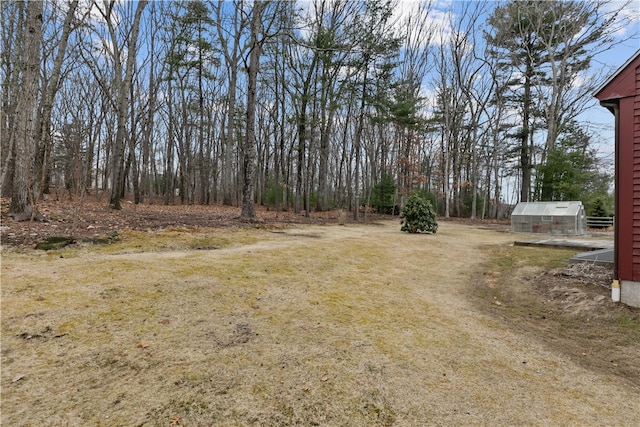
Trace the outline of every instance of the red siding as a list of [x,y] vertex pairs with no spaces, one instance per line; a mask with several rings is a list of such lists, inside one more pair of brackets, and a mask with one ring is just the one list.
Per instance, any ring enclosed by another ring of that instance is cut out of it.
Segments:
[[640,169],[640,65],[636,65],[635,70],[635,92],[633,110],[633,157],[634,157],[632,174],[633,202],[633,217],[632,240],[631,244],[633,256],[632,257],[632,274],[631,280],[636,281],[640,281],[640,178],[637,173]]
[[616,122],[616,190],[615,255],[616,277],[622,280],[640,281],[640,49],[624,66],[619,69],[595,95],[604,106],[617,113]]
[[636,69],[638,60],[640,56],[636,54],[635,58],[631,58],[629,63],[625,67],[618,71],[614,77],[602,88],[594,95],[601,101],[607,101],[620,99],[634,96],[635,83],[637,80],[637,75],[638,71]]
[[[616,237],[618,278],[622,280],[633,280],[636,261],[640,266],[640,255],[633,254],[636,244],[640,249],[640,243],[636,238],[634,231],[640,227],[640,218],[635,219],[636,202],[640,197],[640,192],[635,189],[634,171],[640,168],[636,163],[634,141],[635,137],[634,124],[636,117],[635,104],[635,97],[627,97],[619,100],[618,141],[616,148],[618,160],[617,180],[616,184],[618,195],[616,210],[617,222]],[[633,82],[634,87],[637,82]]]

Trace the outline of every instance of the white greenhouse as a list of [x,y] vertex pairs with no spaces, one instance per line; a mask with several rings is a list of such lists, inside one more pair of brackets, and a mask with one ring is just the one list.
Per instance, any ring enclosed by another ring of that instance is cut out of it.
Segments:
[[521,202],[517,204],[511,215],[511,222],[512,232],[517,233],[536,233],[569,235],[580,235],[585,233],[586,229],[586,218],[584,208],[581,201],[568,201],[566,202]]

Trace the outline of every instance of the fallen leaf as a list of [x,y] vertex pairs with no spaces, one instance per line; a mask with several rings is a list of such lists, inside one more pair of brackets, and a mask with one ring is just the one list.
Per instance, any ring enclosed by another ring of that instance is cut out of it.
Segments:
[[12,382],[14,382],[14,383],[24,378],[25,376],[25,374],[17,374],[17,375],[13,377]]
[[162,319],[164,320],[160,320],[159,323],[162,324],[169,324],[170,322],[170,320],[168,319]]
[[175,416],[177,417],[173,417],[170,421],[170,424],[171,426],[180,425],[181,419],[181,417],[179,416]]
[[305,386],[302,387],[302,390],[306,392],[310,391],[310,387],[305,385]]
[[149,344],[144,342],[139,342],[137,346],[140,348],[144,348],[142,349],[149,347]]
[[328,374],[323,375],[320,379],[320,380],[324,382],[328,381],[329,377]]

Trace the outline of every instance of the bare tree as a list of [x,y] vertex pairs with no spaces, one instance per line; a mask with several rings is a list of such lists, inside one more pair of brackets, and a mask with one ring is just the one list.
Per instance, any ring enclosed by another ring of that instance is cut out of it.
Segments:
[[256,140],[255,129],[256,107],[257,78],[262,47],[260,38],[262,33],[262,16],[264,5],[261,0],[255,0],[252,9],[250,41],[250,52],[248,68],[248,80],[245,142],[243,148],[243,175],[244,173],[242,207],[241,218],[252,220],[256,218],[254,205],[255,175]]
[[235,143],[237,88],[241,60],[249,46],[242,44],[242,36],[247,24],[243,14],[244,0],[234,0],[232,20],[228,21],[225,13],[224,2],[217,2],[214,11],[216,18],[215,22],[222,53],[225,60],[227,72],[227,89],[226,100],[227,106],[225,119],[226,125],[222,133],[223,137],[222,154],[221,179],[222,204],[231,205],[235,199],[234,170],[236,166],[233,155]]
[[18,99],[16,110],[12,145],[15,150],[15,166],[12,183],[11,204],[8,215],[19,221],[30,220],[39,218],[33,191],[35,182],[34,159],[38,124],[36,120],[37,114],[40,73],[40,50],[42,41],[43,5],[40,0],[31,0],[27,2],[24,35],[24,46],[20,60],[21,84],[21,94]]
[[[423,83],[429,73],[430,55],[435,31],[430,20],[432,9],[432,1],[422,1],[416,5],[417,9],[408,16],[402,24],[403,53],[402,59],[399,63],[399,80],[396,84],[391,114],[394,126],[394,139],[397,145],[396,149],[391,151],[386,145],[382,145],[381,162],[382,173],[388,173],[387,166],[395,166],[400,205],[408,192],[413,190],[413,183],[420,180],[420,173],[415,167],[425,159],[418,157],[419,134],[424,126],[424,96],[421,92]],[[390,150],[392,157],[388,159]]]
[[[14,129],[15,123],[17,102],[19,98],[19,83],[21,76],[21,60],[23,52],[24,36],[25,2],[3,1],[0,4],[0,13],[3,18],[3,23],[0,27],[2,38],[2,49],[0,49],[0,68],[2,75],[2,83],[0,113],[0,136],[15,135]],[[15,168],[15,137],[1,137],[0,142],[0,149],[2,156],[0,167],[0,190],[3,196],[11,197],[12,188],[13,172]]]
[[[468,147],[470,167],[466,168],[470,171],[465,180],[469,183],[465,191],[471,191],[470,217],[475,220],[477,213],[477,203],[479,184],[478,161],[478,146],[486,133],[488,129],[482,121],[483,116],[487,117],[487,108],[493,93],[495,81],[486,73],[489,63],[476,52],[478,44],[475,38],[479,25],[480,18],[485,11],[486,3],[478,2],[472,4],[465,4],[462,8],[458,22],[455,26],[450,44],[452,52],[456,84],[465,100],[467,111],[465,123],[466,137],[469,143]],[[461,203],[458,197],[457,204]],[[460,215],[460,207],[457,211]]]
[[49,78],[44,81],[43,94],[40,111],[41,123],[38,140],[39,140],[38,148],[37,171],[40,175],[39,192],[48,192],[48,180],[49,158],[52,147],[52,140],[51,117],[54,99],[61,85],[61,74],[70,35],[75,28],[75,15],[79,0],[73,0],[68,3],[67,9],[62,27],[62,33],[57,43],[57,48],[52,70]]
[[114,14],[115,1],[105,1],[98,9],[106,24],[109,32],[111,46],[109,50],[114,65],[115,105],[117,120],[117,127],[114,144],[113,155],[111,166],[111,191],[109,203],[110,207],[117,210],[121,209],[121,200],[124,189],[125,169],[125,153],[127,137],[127,124],[129,116],[130,94],[133,78],[133,71],[136,61],[137,43],[142,13],[148,2],[144,0],[138,1],[128,39],[126,43],[126,61],[123,68],[122,60],[123,54],[116,32],[116,24]]
[[[2,153],[0,182],[4,195],[18,194],[13,203],[27,203],[50,185],[74,191],[92,183],[97,199],[109,193],[109,205],[117,210],[125,194],[133,192],[135,203],[142,203],[148,194],[162,194],[167,204],[179,195],[182,203],[242,205],[242,218],[255,218],[254,204],[273,204],[277,210],[293,207],[298,212],[349,206],[356,221],[383,179],[399,204],[410,191],[430,191],[445,215],[497,215],[505,174],[518,173],[520,199],[537,198],[544,192],[541,166],[567,123],[585,108],[594,79],[592,55],[616,44],[615,33],[624,23],[617,10],[608,9],[605,0],[572,2],[511,0],[494,6],[491,2],[458,2],[445,14],[451,18],[441,35],[433,24],[434,0],[422,0],[411,15],[397,15],[397,0],[314,0],[305,3],[235,0],[231,3],[202,1],[186,2],[121,2],[114,0],[41,2],[45,19],[41,24],[39,58],[33,56],[34,34],[24,31],[27,15],[33,21],[34,2],[2,1],[0,121]],[[476,39],[484,27],[489,49],[485,55]],[[430,100],[423,89],[429,78],[438,93]],[[29,70],[38,61],[39,76]],[[34,217],[33,209],[22,218]]]

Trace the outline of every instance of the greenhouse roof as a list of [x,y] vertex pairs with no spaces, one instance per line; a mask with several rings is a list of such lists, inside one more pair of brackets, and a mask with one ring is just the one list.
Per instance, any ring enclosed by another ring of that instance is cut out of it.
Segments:
[[582,202],[578,201],[568,201],[564,202],[520,202],[515,208],[512,213],[512,216],[570,216],[574,217],[582,214]]

